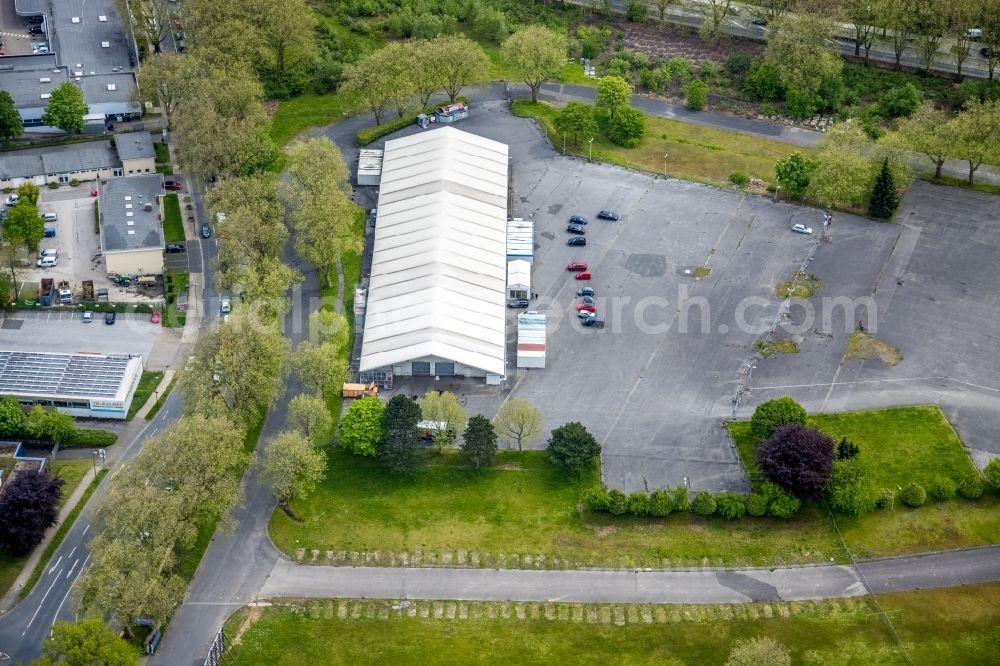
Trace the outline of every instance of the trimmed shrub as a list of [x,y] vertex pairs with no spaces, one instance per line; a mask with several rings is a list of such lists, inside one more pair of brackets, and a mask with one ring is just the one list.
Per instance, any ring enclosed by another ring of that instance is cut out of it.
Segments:
[[644,492],[639,491],[629,495],[628,500],[628,510],[630,514],[637,516],[645,516],[649,514],[649,496]]
[[799,89],[792,89],[785,92],[786,111],[792,117],[798,119],[805,119],[814,114],[822,107],[822,99],[812,91]]
[[662,489],[652,492],[649,498],[649,511],[650,515],[661,517],[669,515],[674,510],[674,502],[671,493],[666,489]]
[[927,493],[932,499],[939,501],[944,501],[952,499],[956,496],[958,484],[952,479],[944,476],[938,475],[933,480],[928,488]]
[[766,515],[777,518],[786,519],[790,518],[796,514],[801,504],[799,500],[787,492],[775,483],[766,480],[760,483],[759,488],[760,492],[767,502],[767,508]]
[[764,516],[768,507],[768,500],[762,494],[752,493],[745,498],[745,505],[746,513],[751,516],[758,517]]
[[750,179],[748,175],[742,171],[733,171],[729,176],[730,182],[738,187],[744,187],[749,184]]
[[70,438],[66,441],[61,443],[61,447],[77,447],[81,448],[94,447],[105,447],[113,445],[118,440],[118,435],[113,432],[97,429],[90,429],[78,428]]
[[876,492],[867,469],[860,457],[855,457],[845,460],[834,461],[831,477],[826,490],[827,500],[832,510],[849,515],[860,516],[873,510],[876,505]]
[[587,508],[592,511],[608,511],[609,507],[609,492],[603,485],[591,488],[585,491],[582,496],[582,501]]
[[893,510],[895,501],[895,492],[890,488],[883,488],[877,493],[875,504],[876,508],[883,509]]
[[690,506],[688,495],[687,487],[681,486],[674,490],[673,498],[674,510],[680,512],[689,510]]
[[703,491],[697,494],[691,503],[690,510],[697,515],[708,516],[716,512],[716,500],[710,493]]
[[603,67],[605,75],[612,75],[619,76],[627,80],[631,79],[632,66],[631,62],[623,55],[619,55],[603,63]]
[[921,506],[926,502],[927,494],[924,488],[915,482],[911,482],[902,488],[900,495],[900,500],[910,507],[917,507]]
[[690,77],[693,70],[693,64],[691,60],[683,57],[671,57],[665,64],[672,77],[684,80]]
[[726,492],[715,496],[716,510],[717,514],[727,519],[737,519],[742,518],[745,514],[746,509],[744,497],[738,494],[730,492]]
[[837,460],[845,460],[853,458],[859,454],[859,447],[844,436],[837,445],[836,456]]
[[640,111],[631,107],[619,108],[609,123],[607,134],[611,141],[626,148],[634,148],[639,144],[646,130],[646,122],[645,115]]
[[984,489],[984,485],[981,477],[977,471],[966,476],[959,484],[957,490],[959,495],[968,499],[977,499],[982,496]]
[[996,489],[1000,489],[1000,458],[995,458],[983,469],[983,475],[992,487]]
[[771,436],[778,426],[789,423],[805,424],[806,418],[806,411],[795,401],[791,397],[786,396],[764,402],[757,406],[752,416],[750,423],[751,433],[759,439],[765,439]]
[[640,83],[643,87],[652,92],[663,92],[669,86],[671,79],[670,71],[665,67],[661,67],[656,69],[646,69],[641,71],[640,76]]
[[708,98],[708,86],[705,82],[698,79],[693,79],[685,85],[684,90],[687,107],[692,110],[697,111],[703,110],[707,104]]
[[608,491],[608,511],[614,515],[623,515],[629,510],[629,497],[622,492],[616,489],[612,489]]

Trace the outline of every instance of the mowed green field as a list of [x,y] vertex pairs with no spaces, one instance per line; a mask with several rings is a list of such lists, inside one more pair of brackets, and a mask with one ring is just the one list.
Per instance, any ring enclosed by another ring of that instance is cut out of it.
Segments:
[[405,610],[392,601],[342,600],[292,601],[265,609],[241,610],[226,624],[227,636],[236,642],[231,664],[244,665],[318,666],[344,664],[590,664],[707,665],[724,664],[736,640],[768,635],[790,652],[793,664],[878,666],[910,663],[971,666],[1000,663],[1000,605],[995,603],[1000,584],[886,595],[878,598],[899,633],[901,648],[882,617],[868,598],[813,602],[709,606],[660,606],[471,602],[413,602]]

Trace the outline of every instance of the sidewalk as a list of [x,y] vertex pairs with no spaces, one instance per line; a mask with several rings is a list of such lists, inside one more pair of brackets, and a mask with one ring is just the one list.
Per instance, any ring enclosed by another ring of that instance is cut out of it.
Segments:
[[20,600],[20,593],[37,566],[44,552],[55,536],[60,527],[77,505],[95,477],[95,470],[92,466],[86,473],[74,491],[70,496],[60,511],[56,523],[48,529],[42,542],[36,546],[19,574],[5,594],[0,600],[0,613],[5,613],[15,606]]
[[169,368],[165,370],[163,377],[146,402],[136,413],[133,420],[142,419],[144,420],[146,416],[151,410],[159,398],[164,397],[167,388],[175,375],[175,370]]

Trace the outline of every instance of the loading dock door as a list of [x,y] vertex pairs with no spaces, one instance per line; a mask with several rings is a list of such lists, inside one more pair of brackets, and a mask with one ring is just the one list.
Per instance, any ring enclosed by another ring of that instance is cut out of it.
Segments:
[[420,362],[415,361],[411,362],[412,376],[431,376],[430,363],[428,362]]
[[455,372],[455,364],[452,362],[439,362],[435,364],[435,374],[438,376],[454,376]]

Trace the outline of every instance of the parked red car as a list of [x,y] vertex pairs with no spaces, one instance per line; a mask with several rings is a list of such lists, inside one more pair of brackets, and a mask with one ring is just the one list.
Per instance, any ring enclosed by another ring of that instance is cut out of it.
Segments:
[[161,321],[161,310],[154,310],[151,315],[150,322],[154,324],[159,324]]
[[588,267],[586,262],[571,262],[567,264],[567,271],[587,271]]
[[163,185],[166,190],[174,191],[178,191],[182,189],[181,183],[176,181],[165,181]]
[[596,309],[595,305],[587,303],[578,304],[576,308],[578,312],[584,311],[594,313],[596,313]]
[[587,271],[577,272],[574,279],[581,280],[588,280],[592,278],[591,273]]

